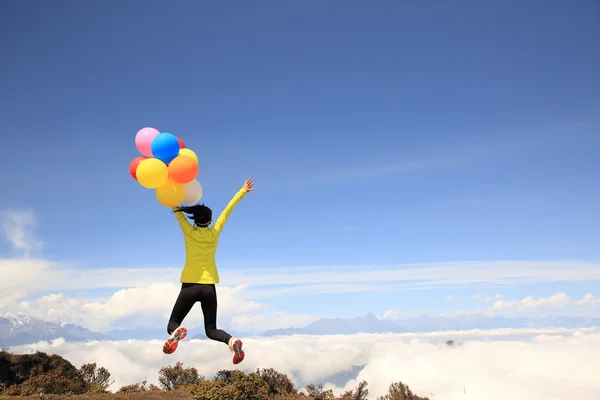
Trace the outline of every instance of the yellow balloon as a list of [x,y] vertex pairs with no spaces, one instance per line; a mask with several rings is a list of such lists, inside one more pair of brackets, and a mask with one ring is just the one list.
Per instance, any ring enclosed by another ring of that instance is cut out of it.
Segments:
[[136,176],[138,181],[143,187],[153,189],[163,186],[168,181],[168,166],[163,162],[155,158],[149,158],[142,161],[136,168]]
[[185,148],[180,150],[179,155],[190,157],[193,158],[198,164],[198,158],[196,154],[191,150],[187,148]]
[[175,207],[182,203],[185,197],[185,190],[183,185],[175,182],[169,179],[165,184],[156,189],[156,197],[160,204],[167,207]]

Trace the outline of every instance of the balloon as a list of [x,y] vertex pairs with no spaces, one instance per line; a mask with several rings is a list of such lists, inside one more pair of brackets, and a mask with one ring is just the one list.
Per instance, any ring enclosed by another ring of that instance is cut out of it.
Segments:
[[152,155],[164,163],[169,164],[174,158],[178,156],[180,150],[180,146],[177,138],[173,135],[169,133],[161,133],[153,139],[151,146]]
[[169,178],[175,182],[183,184],[189,183],[196,178],[199,169],[198,164],[193,158],[183,155],[179,155],[171,161],[168,167],[169,173]]
[[187,156],[193,158],[198,164],[198,158],[196,154],[191,150],[186,148],[184,148],[179,151],[179,155],[182,156]]
[[183,202],[189,204],[198,202],[201,198],[203,194],[203,189],[201,185],[197,180],[194,180],[184,185],[185,192],[185,196]]
[[178,138],[176,139],[178,140],[180,147],[180,149],[184,149],[185,147],[185,145],[182,139]]
[[146,127],[140,130],[139,130],[135,137],[135,143],[137,148],[144,156],[149,157],[153,156],[151,149],[151,145],[154,139],[159,135],[159,131],[150,127]]
[[136,173],[137,166],[144,160],[148,158],[144,156],[139,156],[132,160],[130,164],[129,169],[130,174],[133,178],[133,179],[137,180]]
[[168,169],[165,163],[155,158],[149,158],[140,162],[136,170],[136,176],[138,181],[143,187],[153,189],[164,185],[168,179]]
[[167,207],[175,207],[182,203],[185,197],[185,190],[183,185],[175,182],[169,179],[165,184],[156,189],[156,197],[159,203]]

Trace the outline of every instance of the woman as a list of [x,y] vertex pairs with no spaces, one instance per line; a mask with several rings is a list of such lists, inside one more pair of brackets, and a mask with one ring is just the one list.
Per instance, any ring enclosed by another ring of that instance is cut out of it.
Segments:
[[[216,325],[217,315],[217,298],[215,285],[219,283],[219,277],[215,259],[219,236],[229,216],[234,208],[247,193],[253,191],[254,182],[250,177],[235,195],[221,214],[213,226],[209,227],[212,221],[212,211],[208,207],[199,204],[191,206],[177,207],[173,209],[184,235],[186,251],[186,259],[180,280],[182,286],[169,319],[167,330],[170,336],[163,346],[163,353],[172,354],[177,348],[179,342],[187,336],[187,330],[181,324],[196,302],[200,302],[204,318],[205,331],[208,338],[227,344],[234,354],[233,363],[238,364],[243,360],[245,355],[242,349],[242,341],[233,337],[225,331],[217,329]],[[193,220],[194,225],[190,224],[183,213],[187,214]]]

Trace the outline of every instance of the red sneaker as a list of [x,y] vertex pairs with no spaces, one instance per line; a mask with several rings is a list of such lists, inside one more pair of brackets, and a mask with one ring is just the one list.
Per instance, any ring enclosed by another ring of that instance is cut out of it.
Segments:
[[243,344],[241,340],[232,338],[230,342],[230,350],[234,353],[233,358],[233,364],[238,364],[242,362],[245,356],[245,354],[243,350],[242,349]]
[[172,354],[176,350],[178,346],[178,342],[185,338],[187,335],[187,329],[182,326],[177,328],[165,342],[163,346],[163,352],[166,354]]

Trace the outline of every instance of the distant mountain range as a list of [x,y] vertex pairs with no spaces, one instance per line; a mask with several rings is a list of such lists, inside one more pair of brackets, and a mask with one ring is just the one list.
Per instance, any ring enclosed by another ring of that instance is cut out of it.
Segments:
[[572,328],[600,326],[600,318],[564,317],[549,316],[545,317],[522,317],[518,318],[492,317],[481,315],[460,315],[452,317],[432,316],[425,315],[413,318],[392,320],[380,319],[372,313],[364,316],[351,318],[342,318],[320,319],[302,328],[290,328],[265,331],[262,336],[274,336],[300,334],[323,335],[369,333],[407,333],[411,332],[418,333],[455,330],[463,330],[480,329],[484,330],[504,328]]
[[8,313],[0,317],[0,347],[5,346],[15,346],[38,342],[39,341],[49,341],[61,337],[68,341],[106,340],[109,337],[103,334],[94,332],[80,326],[66,323],[61,324],[44,321],[30,316],[24,313],[12,314]]
[[[440,331],[480,329],[484,330],[504,328],[575,328],[600,326],[600,318],[566,317],[523,317],[519,318],[491,317],[483,315],[461,315],[453,317],[431,316],[425,315],[413,318],[393,320],[381,319],[373,314],[351,318],[326,318],[320,319],[304,327],[272,330],[260,333],[229,332],[238,337],[246,337],[257,336],[270,337],[295,334],[326,335],[368,333],[419,333]],[[131,339],[146,340],[166,337],[166,328],[138,330],[116,330],[103,333],[94,332],[77,325],[53,323],[34,318],[24,313],[0,315],[0,347],[24,345],[41,341],[50,341],[61,337],[68,341],[111,340],[122,340]],[[203,332],[196,334],[190,332],[189,339],[207,339]]]

